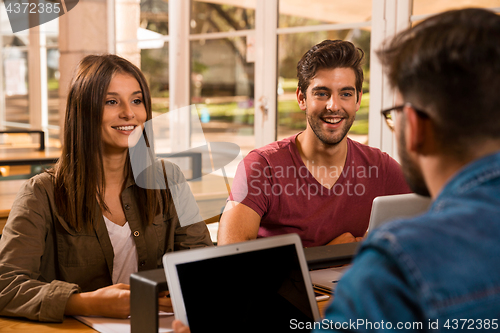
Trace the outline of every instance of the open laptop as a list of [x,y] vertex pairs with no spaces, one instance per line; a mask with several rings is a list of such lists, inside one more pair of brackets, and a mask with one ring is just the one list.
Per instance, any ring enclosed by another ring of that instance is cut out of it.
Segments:
[[[373,202],[368,231],[370,231],[390,221],[400,218],[416,216],[427,211],[431,203],[430,198],[411,193],[412,194],[393,195],[376,197]],[[349,269],[350,265],[346,265],[341,267],[335,267],[311,271],[310,274],[314,288],[326,293],[333,294],[338,282],[344,273]]]
[[431,202],[431,198],[422,196],[412,193],[408,194],[394,195],[376,197],[373,202],[369,224],[368,232],[390,221],[400,218],[411,217],[419,215],[425,212],[429,209]]
[[279,236],[264,238],[246,242],[210,248],[195,249],[165,254],[163,258],[166,277],[176,318],[189,325],[192,333],[211,331],[226,332],[252,332],[269,331],[275,332],[296,331],[297,326],[321,320],[300,238],[296,233]]

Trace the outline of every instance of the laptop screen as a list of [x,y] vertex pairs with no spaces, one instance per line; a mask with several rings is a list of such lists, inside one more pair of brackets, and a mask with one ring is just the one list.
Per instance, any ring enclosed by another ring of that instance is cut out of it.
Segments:
[[205,332],[212,327],[217,331],[240,332],[250,332],[271,331],[280,332],[292,330],[292,322],[314,322],[314,318],[301,269],[295,245],[282,246],[228,255],[191,262],[177,264],[176,266],[188,321],[192,332]]

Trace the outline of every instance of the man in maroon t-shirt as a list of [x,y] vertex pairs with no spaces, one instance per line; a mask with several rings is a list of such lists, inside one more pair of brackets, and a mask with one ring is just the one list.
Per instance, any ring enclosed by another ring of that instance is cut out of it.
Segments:
[[406,193],[410,192],[398,163],[381,151],[350,140],[346,135],[353,123],[361,102],[363,75],[361,64],[364,52],[349,42],[325,40],[312,48],[302,57],[297,66],[298,77],[297,100],[300,107],[306,113],[307,125],[305,131],[280,141],[272,143],[249,153],[238,167],[231,194],[220,222],[218,241],[220,245],[287,233],[298,233],[305,247],[352,242],[361,240],[367,230],[372,202],[376,196]]

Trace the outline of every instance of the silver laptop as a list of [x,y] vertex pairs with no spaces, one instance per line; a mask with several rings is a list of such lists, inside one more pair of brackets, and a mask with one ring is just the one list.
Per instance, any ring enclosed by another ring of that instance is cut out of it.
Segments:
[[429,209],[431,202],[431,198],[422,196],[412,193],[408,194],[394,195],[376,197],[373,201],[372,209],[369,224],[368,232],[390,221],[400,218],[411,217],[419,215],[425,212]]
[[320,316],[300,238],[296,233],[217,247],[187,250],[166,254],[163,258],[166,277],[176,318],[189,325],[192,333],[212,331],[225,332],[259,332],[263,330],[275,332],[295,331],[301,325],[320,320]]
[[334,294],[337,284],[346,271],[350,268],[351,265],[344,265],[339,267],[333,267],[311,271],[310,274],[314,289],[316,289],[324,293],[330,294]]

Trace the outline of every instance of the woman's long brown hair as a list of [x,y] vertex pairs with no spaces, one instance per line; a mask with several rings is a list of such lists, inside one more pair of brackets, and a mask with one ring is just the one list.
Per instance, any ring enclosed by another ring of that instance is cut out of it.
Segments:
[[[128,61],[116,55],[89,55],[82,59],[77,68],[70,86],[67,101],[63,142],[62,155],[54,168],[53,173],[55,177],[55,200],[59,213],[71,227],[78,231],[86,230],[90,231],[98,221],[94,221],[99,209],[108,210],[104,200],[105,181],[102,156],[102,133],[101,126],[106,95],[111,80],[116,73],[129,74],[136,78],[141,88],[148,121],[152,118],[151,97],[147,83],[140,69]],[[141,220],[144,225],[150,224],[155,216],[160,212],[162,207],[166,210],[167,200],[167,190],[137,188],[134,192],[140,212]],[[125,175],[132,175],[132,167],[128,156],[125,168]],[[151,177],[155,177],[155,171],[151,169]]]

